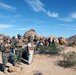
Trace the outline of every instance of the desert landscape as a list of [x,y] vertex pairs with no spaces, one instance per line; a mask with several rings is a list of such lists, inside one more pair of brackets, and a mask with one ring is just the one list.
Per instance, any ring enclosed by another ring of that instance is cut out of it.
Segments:
[[[76,52],[76,45],[73,46],[61,45],[64,49],[65,50],[61,51],[62,52],[58,55],[44,54],[38,54],[40,53],[34,54],[34,55],[32,64],[28,65],[27,62],[28,61],[23,58],[22,57],[22,61],[21,65],[20,65],[17,67],[13,67],[11,63],[8,62],[7,66],[9,66],[10,72],[9,72],[6,74],[3,73],[2,70],[2,66],[1,68],[2,62],[2,56],[1,58],[2,53],[0,51],[0,75],[72,75],[76,75],[76,67],[74,66],[70,67],[66,67],[58,65],[58,62],[63,60],[63,53],[71,52],[73,52],[71,51]],[[23,35],[28,37],[29,35],[33,36],[37,35],[36,36],[40,37],[34,30],[30,30]],[[75,36],[70,37],[70,40],[71,38],[70,43],[73,43],[75,40],[76,39]],[[66,39],[65,37],[66,41],[70,42],[69,41],[69,38]],[[40,74],[35,74],[37,73],[42,73]],[[62,43],[65,42],[64,40]],[[2,35],[1,38],[3,37]],[[8,71],[8,68],[7,69]]]
[[[5,74],[1,71],[0,70],[0,75],[34,75],[35,72],[38,71],[42,72],[42,75],[76,75],[76,69],[74,68],[69,68],[59,67],[61,66],[57,65],[57,61],[62,60],[62,56],[61,55],[59,56],[43,55],[37,54],[38,55],[34,55],[33,63],[29,65],[27,65],[27,64],[22,62],[22,64],[17,68],[16,68],[15,72],[10,72],[12,73]],[[72,48],[74,47],[67,47],[64,52],[72,51],[76,51],[76,47]],[[0,56],[0,64],[2,62],[1,59],[1,53]],[[13,66],[9,63],[6,65],[11,66]]]
[[[76,0],[0,0],[0,75],[76,75]],[[32,59],[33,57],[33,61]]]

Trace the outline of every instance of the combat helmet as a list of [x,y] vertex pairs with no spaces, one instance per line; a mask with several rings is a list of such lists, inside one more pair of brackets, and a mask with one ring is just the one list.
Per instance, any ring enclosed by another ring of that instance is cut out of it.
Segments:
[[8,40],[9,40],[9,38],[5,36],[4,38],[3,36],[3,41]]
[[12,36],[12,39],[15,39],[15,36]]
[[18,34],[17,37],[21,37],[21,34]]

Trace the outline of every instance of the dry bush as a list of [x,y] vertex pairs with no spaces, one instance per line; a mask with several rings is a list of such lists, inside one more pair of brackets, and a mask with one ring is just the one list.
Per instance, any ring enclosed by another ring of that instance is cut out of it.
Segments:
[[76,65],[76,52],[72,51],[73,52],[68,52],[63,55],[63,59],[67,65],[68,66],[72,66]]

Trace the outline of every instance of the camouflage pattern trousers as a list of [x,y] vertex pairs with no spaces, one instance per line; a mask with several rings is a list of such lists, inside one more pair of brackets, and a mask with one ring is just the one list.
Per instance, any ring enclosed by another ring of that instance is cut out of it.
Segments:
[[5,69],[9,58],[11,58],[13,60],[13,64],[15,64],[17,61],[16,55],[15,55],[12,53],[2,53],[2,57],[3,65],[2,64],[3,71]]
[[17,62],[21,62],[22,54],[22,49],[21,48],[23,47],[17,47],[18,50],[15,51],[15,53],[17,57]]

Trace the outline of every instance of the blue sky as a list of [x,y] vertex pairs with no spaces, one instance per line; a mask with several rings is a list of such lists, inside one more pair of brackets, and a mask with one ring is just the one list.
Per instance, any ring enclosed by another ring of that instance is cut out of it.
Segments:
[[61,36],[66,37],[66,38],[76,34],[76,0],[0,0],[0,33],[1,33],[12,36],[15,35],[16,37],[18,33],[21,33],[22,35],[27,31],[30,29],[35,29],[37,33],[41,35],[48,36],[54,35],[55,37],[59,37]]

